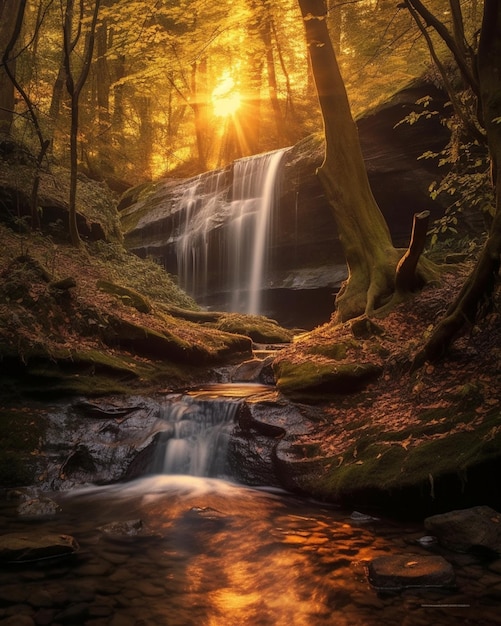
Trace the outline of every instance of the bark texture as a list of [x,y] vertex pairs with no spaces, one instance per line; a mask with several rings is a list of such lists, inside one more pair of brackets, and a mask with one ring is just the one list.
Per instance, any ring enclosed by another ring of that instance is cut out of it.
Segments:
[[369,314],[389,301],[395,292],[395,271],[402,254],[393,245],[388,227],[371,191],[361,150],[357,128],[351,114],[348,98],[328,31],[326,18],[327,12],[324,0],[298,0],[303,17],[312,68],[324,123],[325,141],[325,157],[318,173],[337,224],[341,243],[345,252],[349,273],[348,279],[336,298],[337,316],[340,321],[347,320],[362,314]]

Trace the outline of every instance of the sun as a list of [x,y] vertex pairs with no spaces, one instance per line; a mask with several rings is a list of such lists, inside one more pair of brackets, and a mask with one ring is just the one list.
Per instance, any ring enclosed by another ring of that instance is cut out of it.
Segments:
[[219,117],[227,117],[235,114],[239,108],[241,103],[241,99],[240,94],[236,88],[236,84],[229,71],[225,71],[219,80],[211,95],[214,114]]

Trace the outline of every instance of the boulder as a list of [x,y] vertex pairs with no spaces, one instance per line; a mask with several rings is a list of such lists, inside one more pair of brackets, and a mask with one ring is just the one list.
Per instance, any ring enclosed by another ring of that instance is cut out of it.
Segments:
[[42,496],[38,497],[31,497],[27,495],[23,495],[20,503],[17,508],[17,512],[20,517],[31,519],[37,519],[43,517],[52,517],[61,511],[61,507],[56,502],[50,498]]
[[381,591],[396,591],[409,588],[422,587],[428,588],[433,587],[455,587],[455,575],[451,564],[446,561],[443,557],[432,555],[421,556],[412,554],[413,555],[390,555],[377,557],[368,563],[368,579],[372,586]]
[[427,531],[438,538],[441,544],[449,549],[460,552],[471,552],[492,553],[492,555],[501,555],[501,514],[488,506],[477,506],[472,508],[456,510],[426,518],[424,523]]
[[71,536],[63,534],[38,534],[31,532],[29,534],[17,533],[11,533],[0,536],[0,564],[16,564],[62,558],[66,558],[73,555],[79,550],[79,546],[75,539]]

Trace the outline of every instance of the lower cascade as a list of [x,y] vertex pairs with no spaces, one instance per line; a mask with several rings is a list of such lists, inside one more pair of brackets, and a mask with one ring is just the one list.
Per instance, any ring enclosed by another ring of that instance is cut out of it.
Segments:
[[190,396],[180,396],[178,399],[174,398],[162,407],[160,417],[170,423],[172,429],[162,435],[155,462],[155,473],[172,474],[183,474],[195,476],[218,477],[224,474],[225,453],[228,440],[240,403],[236,401],[222,400],[201,401]]
[[238,385],[231,384],[210,386],[201,391],[188,394],[176,394],[168,396],[160,409],[159,418],[170,426],[160,434],[153,465],[152,472],[156,474],[182,474],[191,476],[220,478],[229,476],[226,466],[226,453],[228,442],[244,397],[260,392],[268,387],[256,384]]
[[[273,408],[267,396],[270,387],[253,384],[220,384],[185,394],[172,394],[149,401],[134,397],[129,406],[81,404],[77,406],[88,418],[75,420],[75,408],[55,407],[51,424],[51,445],[44,460],[44,472],[57,465],[50,482],[68,478],[65,490],[36,494],[31,490],[0,493],[0,517],[3,529],[0,539],[0,623],[7,625],[35,624],[126,625],[214,625],[322,626],[364,624],[373,626],[485,624],[499,624],[497,601],[500,582],[495,560],[485,563],[485,553],[466,549],[469,538],[478,546],[478,528],[471,520],[487,520],[498,533],[499,515],[489,507],[428,518],[424,523],[403,523],[302,498],[275,488],[245,486],[226,477],[226,445],[233,429],[246,424],[243,408],[253,404],[253,417],[272,416]],[[156,467],[132,480],[87,481],[86,470],[98,471],[98,443],[107,465],[121,444],[151,452],[152,437],[157,450]],[[463,542],[454,556],[450,547],[441,556],[441,536],[449,541],[454,533]],[[68,445],[63,471],[54,454]],[[260,447],[265,439],[252,421]],[[67,437],[70,423],[75,439]]]

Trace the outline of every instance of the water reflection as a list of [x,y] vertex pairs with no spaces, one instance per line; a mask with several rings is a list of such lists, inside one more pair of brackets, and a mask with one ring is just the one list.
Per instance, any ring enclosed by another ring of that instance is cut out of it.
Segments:
[[[73,534],[82,548],[74,561],[0,571],[0,623],[8,623],[13,615],[26,615],[36,624],[77,624],[121,626],[201,626],[326,626],[452,624],[493,624],[498,623],[494,599],[501,580],[471,557],[459,556],[455,562],[459,588],[453,591],[415,590],[380,597],[368,584],[364,567],[366,560],[384,554],[427,554],[426,550],[415,541],[422,535],[422,528],[380,521],[358,522],[350,519],[350,513],[300,501],[284,493],[244,488],[222,480],[180,476],[154,476],[124,484],[88,488],[57,497],[63,511],[55,519],[30,524],[12,516],[12,511],[4,507],[0,512],[3,529],[28,533],[40,530]],[[103,525],[141,518],[145,532],[134,537],[104,531]]]

